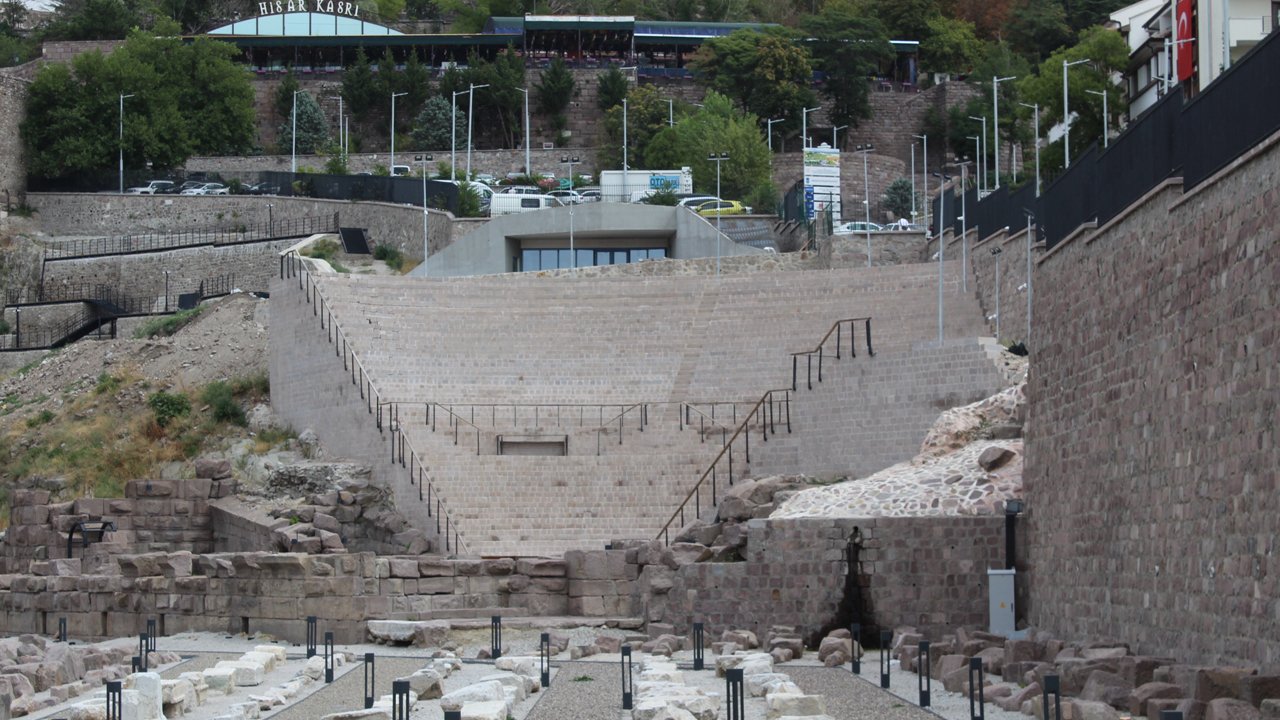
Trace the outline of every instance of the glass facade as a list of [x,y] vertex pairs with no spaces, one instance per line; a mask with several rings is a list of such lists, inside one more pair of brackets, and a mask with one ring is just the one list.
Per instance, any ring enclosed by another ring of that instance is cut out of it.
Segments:
[[[667,257],[665,248],[598,249],[584,248],[576,248],[577,267],[623,264],[649,259],[662,259]],[[569,249],[524,249],[516,259],[516,271],[529,271],[548,270],[573,267]]]

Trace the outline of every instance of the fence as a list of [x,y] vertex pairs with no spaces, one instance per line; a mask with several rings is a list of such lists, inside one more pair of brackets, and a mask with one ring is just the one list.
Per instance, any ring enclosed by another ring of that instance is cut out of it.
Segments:
[[276,239],[303,237],[318,233],[338,232],[338,213],[324,215],[249,224],[240,223],[203,227],[181,232],[147,233],[98,238],[87,238],[68,241],[46,248],[44,260],[49,261],[158,252],[184,248],[253,243]]
[[91,308],[85,307],[74,317],[66,319],[53,325],[23,330],[20,309],[16,314],[16,322],[13,335],[0,335],[0,351],[18,351],[57,348],[81,338],[106,326],[110,326],[110,337],[115,337],[115,318],[101,316]]
[[[1034,213],[1036,225],[1050,249],[1087,222],[1105,224],[1164,180],[1181,172],[1184,188],[1192,189],[1280,129],[1280,61],[1280,38],[1273,32],[1189,103],[1179,91],[1166,96],[1104,148],[1095,143],[1082,154],[1036,198],[1032,181],[1012,192],[1005,186],[975,204],[976,195],[968,195],[970,224],[983,238],[1005,227],[1015,228],[1026,223],[1026,212]],[[946,197],[948,220],[954,220],[951,207],[956,198]],[[931,200],[936,216],[940,199]]]

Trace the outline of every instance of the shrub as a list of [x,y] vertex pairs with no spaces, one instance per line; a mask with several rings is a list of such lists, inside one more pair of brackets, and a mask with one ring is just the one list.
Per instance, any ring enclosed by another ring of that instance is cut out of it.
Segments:
[[8,322],[0,317],[0,335],[5,335],[10,334],[11,328]]
[[53,420],[55,416],[53,412],[47,409],[45,409],[36,415],[27,419],[26,424],[28,428],[34,428],[42,425],[47,424]]
[[231,384],[232,391],[237,397],[248,396],[254,399],[269,397],[270,386],[269,375],[266,371],[232,379]]
[[374,258],[385,262],[388,267],[394,270],[399,271],[404,267],[404,259],[403,254],[399,249],[386,245],[377,245],[374,250]]
[[114,393],[121,387],[122,383],[121,379],[106,373],[103,373],[99,375],[95,389],[95,394],[100,395]]
[[134,333],[135,339],[144,339],[159,336],[171,336],[195,319],[203,311],[203,306],[197,306],[188,310],[180,311],[172,315],[156,318],[145,323]]
[[167,393],[162,390],[151,395],[148,399],[148,404],[154,413],[156,422],[159,427],[164,428],[175,418],[187,415],[190,411],[190,401],[185,395]]
[[243,410],[237,402],[231,385],[222,381],[217,381],[206,386],[201,395],[201,401],[210,406],[214,420],[220,422],[229,422],[236,425],[243,426],[248,424]]
[[340,252],[341,248],[337,241],[331,238],[324,238],[314,243],[310,246],[302,251],[302,254],[306,256],[327,261],[332,261]]

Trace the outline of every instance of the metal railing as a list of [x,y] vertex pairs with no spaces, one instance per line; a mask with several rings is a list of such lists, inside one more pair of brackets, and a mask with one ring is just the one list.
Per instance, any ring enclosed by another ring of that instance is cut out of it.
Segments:
[[[390,431],[391,461],[408,469],[408,480],[410,485],[417,488],[419,501],[425,503],[428,519],[435,517],[437,534],[444,539],[446,552],[463,553],[466,547],[457,524],[439,490],[428,476],[421,457],[408,441],[399,423],[397,403],[382,403],[380,394],[333,316],[332,307],[320,292],[304,260],[294,252],[281,255],[279,271],[281,279],[297,279],[299,290],[313,310],[313,317],[318,318],[321,329],[326,331],[326,340],[335,348],[335,356],[340,358],[370,415],[376,415],[375,428],[380,431],[385,428]],[[382,410],[386,406],[388,422],[384,423]]]
[[0,335],[0,351],[18,351],[48,349],[55,349],[86,336],[95,331],[101,331],[102,327],[111,326],[109,337],[116,338],[116,329],[115,318],[102,316],[87,308],[82,310],[74,317],[66,319],[53,325],[23,330],[20,313],[13,334]]
[[[481,455],[482,449],[481,435],[483,431],[476,418],[479,409],[479,423],[483,423],[487,417],[490,429],[519,427],[522,421],[532,422],[534,428],[549,427],[576,427],[587,432],[595,432],[597,439],[597,455],[603,454],[603,435],[616,428],[621,446],[627,428],[634,427],[641,433],[649,423],[649,403],[615,404],[585,404],[563,403],[556,404],[474,403],[454,404],[429,401],[394,401],[386,404],[423,405],[425,409],[424,424],[436,433],[441,412],[445,414],[444,424],[453,431],[455,445],[459,445],[464,424],[475,434],[476,455]],[[618,412],[606,418],[605,410],[616,407]],[[587,414],[598,415],[594,421],[587,421]],[[631,424],[626,423],[629,415],[633,418]]]
[[806,385],[809,390],[813,389],[815,355],[817,360],[817,380],[822,383],[823,362],[827,352],[826,347],[834,334],[835,359],[840,359],[842,355],[844,328],[848,327],[849,351],[850,357],[857,357],[857,328],[862,325],[865,329],[865,345],[868,356],[875,356],[871,339],[871,317],[862,317],[837,320],[814,349],[791,353],[792,357],[792,390],[798,390],[798,361],[801,356],[806,357]]
[[62,242],[45,248],[44,259],[50,261],[118,255],[152,253],[184,248],[251,243],[307,236],[318,233],[337,232],[339,219],[337,212],[323,215],[246,224],[240,223],[201,227],[185,231],[145,233],[99,238],[84,238]]

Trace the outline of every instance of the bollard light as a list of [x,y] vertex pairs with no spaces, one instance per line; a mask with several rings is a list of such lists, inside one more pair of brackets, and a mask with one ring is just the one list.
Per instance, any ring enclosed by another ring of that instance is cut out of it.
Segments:
[[392,720],[408,720],[409,716],[409,700],[410,684],[409,680],[395,680],[392,684]]
[[146,632],[139,634],[139,660],[140,671],[145,672],[148,670],[148,660],[147,656],[150,643]]
[[744,671],[740,668],[726,669],[726,684],[727,720],[744,720]]
[[1060,677],[1055,674],[1053,675],[1045,675],[1042,700],[1042,715],[1045,720],[1050,720],[1049,711],[1050,696],[1052,695],[1053,699],[1053,706],[1055,711],[1051,720],[1062,720],[1060,689]]
[[453,711],[445,711],[444,716],[444,720],[462,720],[461,710],[457,710]]
[[880,687],[887,690],[890,686],[890,656],[892,640],[892,631],[882,630],[880,637],[880,653],[879,657],[880,669]]
[[931,668],[930,643],[926,640],[920,640],[918,647],[917,670],[918,682],[919,706],[923,708],[931,707]]
[[984,667],[981,657],[972,657],[969,662],[969,672],[968,676],[970,689],[969,696],[970,720],[985,720],[984,675]]
[[861,633],[861,627],[860,623],[855,623],[851,626],[852,644],[852,673],[860,675],[861,670],[860,655]]
[[306,618],[306,658],[314,657],[317,653],[317,617],[313,615]]
[[147,648],[148,652],[155,652],[157,648],[157,623],[155,617],[147,618],[146,625],[146,636],[148,639],[148,644]]
[[693,666],[694,671],[700,671],[704,669],[705,660],[704,653],[704,623],[696,621],[693,625],[693,651],[694,653]]
[[367,651],[364,655],[363,675],[364,679],[364,708],[368,709],[372,708],[374,703],[375,681],[375,654]]
[[325,683],[333,683],[334,675],[334,648],[333,633],[327,630],[324,635]]
[[1173,710],[1162,710],[1160,713],[1160,720],[1184,720],[1184,715],[1181,711]]
[[632,674],[633,670],[632,663],[632,649],[630,645],[622,646],[621,665],[622,699],[622,710],[631,710],[633,703],[633,691],[634,687]]
[[67,640],[67,617],[60,617],[58,623],[58,641],[65,643]]
[[106,684],[107,697],[106,702],[106,720],[122,720],[122,681],[108,681]]
[[495,661],[501,657],[502,637],[501,616],[496,615],[491,617],[491,656]]
[[138,673],[143,671],[140,657],[136,655],[131,657],[131,673]]
[[547,632],[542,632],[540,638],[540,656],[541,684],[543,688],[548,688],[550,684],[550,634]]

